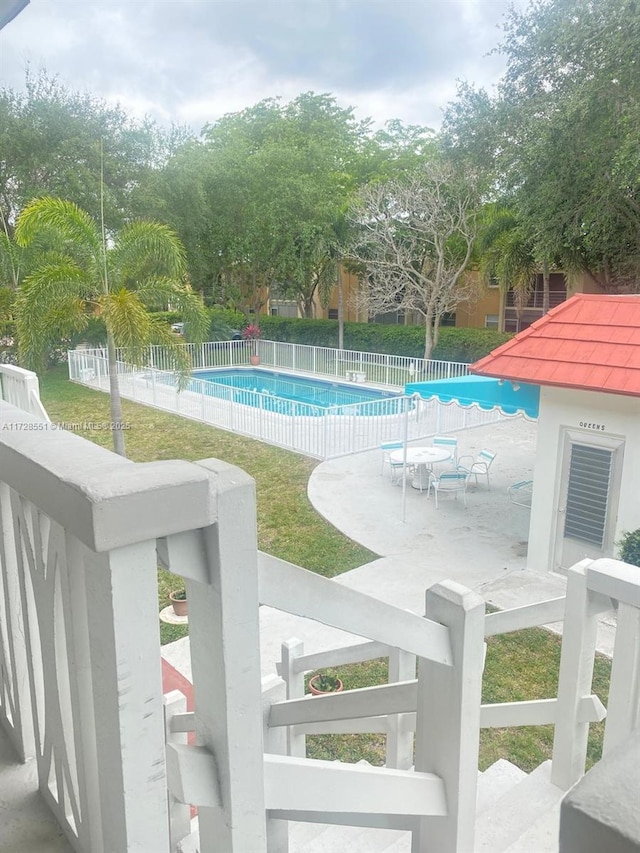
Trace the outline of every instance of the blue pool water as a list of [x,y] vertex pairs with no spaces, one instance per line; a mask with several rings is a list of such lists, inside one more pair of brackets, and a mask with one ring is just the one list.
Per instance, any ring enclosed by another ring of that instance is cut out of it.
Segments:
[[512,382],[506,380],[502,383],[497,379],[472,375],[450,379],[406,384],[405,394],[419,393],[421,397],[428,399],[435,396],[444,403],[454,400],[464,407],[474,403],[484,410],[498,407],[508,414],[523,412],[531,418],[537,418],[539,407],[539,386],[525,383],[519,383],[516,390]]
[[[203,382],[193,383],[193,390],[203,391],[206,395],[229,399],[239,403],[285,414],[320,415],[330,408],[333,414],[385,414],[387,409],[395,411],[394,404],[399,394],[354,385],[309,378],[262,369],[217,369],[205,371],[193,371],[193,378]],[[352,408],[361,403],[368,403],[372,406]]]

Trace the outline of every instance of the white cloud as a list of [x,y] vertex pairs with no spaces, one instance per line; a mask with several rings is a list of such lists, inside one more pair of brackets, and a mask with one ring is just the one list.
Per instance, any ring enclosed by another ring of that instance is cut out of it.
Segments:
[[36,0],[0,34],[0,77],[5,85],[21,88],[27,60],[36,69],[43,66],[71,88],[86,89],[111,101],[117,99],[136,116],[145,111],[162,121],[189,122],[195,129],[227,112],[243,109],[266,97],[281,96],[287,101],[303,91],[330,92],[343,104],[354,106],[359,116],[371,115],[379,125],[392,118],[437,128],[446,102],[454,96],[458,77],[480,85],[492,85],[502,67],[500,58],[486,56],[499,40],[498,26],[509,0],[113,0],[108,4],[100,0]]

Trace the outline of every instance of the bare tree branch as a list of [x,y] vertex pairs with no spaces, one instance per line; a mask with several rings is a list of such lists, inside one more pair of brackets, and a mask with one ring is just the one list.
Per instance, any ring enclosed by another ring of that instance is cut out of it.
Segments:
[[369,316],[390,311],[401,311],[421,316],[425,324],[425,358],[429,358],[438,338],[438,331],[443,314],[453,311],[460,303],[472,301],[477,294],[477,283],[465,274],[475,237],[477,201],[475,180],[459,180],[447,164],[435,161],[404,178],[367,186],[362,190],[349,218],[355,226],[355,235],[344,254],[366,267],[366,277],[355,298],[356,306],[367,311]]

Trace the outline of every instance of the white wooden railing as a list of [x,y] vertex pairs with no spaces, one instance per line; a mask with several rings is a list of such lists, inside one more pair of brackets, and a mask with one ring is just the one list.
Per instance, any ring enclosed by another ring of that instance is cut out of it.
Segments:
[[0,399],[22,410],[30,413],[46,421],[50,420],[40,400],[37,376],[32,372],[13,365],[0,364]]
[[[589,724],[606,719],[603,755],[626,740],[640,725],[640,576],[637,568],[612,559],[584,560],[569,570],[567,596],[485,615],[483,634],[487,637],[512,631],[564,622],[557,697],[528,701],[480,705],[479,728],[505,727],[554,724],[555,730],[551,781],[567,791],[585,772]],[[305,656],[301,640],[293,639],[283,644],[279,670],[286,684],[288,702],[279,704],[276,715],[272,708],[271,724],[288,725],[288,750],[291,755],[304,755],[306,734],[387,733],[387,767],[402,766],[413,753],[413,732],[419,730],[419,681],[409,676],[416,663],[412,656],[397,658],[399,649],[379,643],[362,643]],[[302,700],[305,672],[378,658],[390,657],[389,685],[352,691],[358,701],[350,702],[341,694],[329,695],[314,704],[312,696]],[[607,711],[599,697],[591,693],[598,617],[615,606],[619,609]],[[399,670],[398,661],[403,659],[404,671]],[[401,828],[402,824],[389,822],[389,826]]]
[[[237,389],[192,378],[186,390],[179,392],[174,374],[156,366],[138,367],[118,360],[117,368],[122,396],[149,405],[317,458],[326,459],[377,448],[380,444],[406,435],[408,441],[419,440],[437,434],[494,423],[509,417],[498,408],[488,411],[477,406],[463,407],[453,402],[445,404],[436,399],[424,400],[417,395],[409,397],[399,393],[368,402],[356,402],[325,409],[302,403],[293,403],[257,390]],[[105,350],[83,350],[69,351],[69,375],[72,380],[108,392],[109,388],[108,367]],[[195,366],[247,365],[249,352],[245,341],[216,344],[188,345]],[[294,357],[300,346],[260,341],[274,357],[262,365],[293,369],[302,360]],[[329,378],[336,359],[329,365],[323,355],[337,352],[318,348],[301,347],[309,360],[308,349],[316,352],[314,366],[324,368],[313,375]],[[368,354],[355,354],[385,360],[375,367],[388,378],[391,373],[410,369],[394,364],[393,357]],[[431,362],[434,375],[455,374],[469,366],[455,363]],[[169,367],[167,354],[163,348],[151,348],[148,362]],[[345,381],[344,392],[357,391],[355,384]],[[412,363],[415,377],[415,363],[398,357],[396,361]]]

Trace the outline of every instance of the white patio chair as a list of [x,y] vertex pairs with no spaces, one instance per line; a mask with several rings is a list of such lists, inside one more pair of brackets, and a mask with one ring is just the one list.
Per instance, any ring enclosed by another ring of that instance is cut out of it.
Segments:
[[531,509],[532,495],[533,480],[527,480],[525,481],[521,481],[508,486],[508,492],[511,502],[515,505]]
[[383,475],[385,464],[389,466],[392,483],[396,482],[401,478],[402,464],[398,465],[391,462],[390,455],[392,451],[402,449],[403,445],[403,442],[399,440],[391,440],[380,443],[380,450],[382,451],[380,475]]
[[438,494],[454,494],[457,501],[458,493],[462,493],[465,507],[467,506],[466,497],[466,491],[469,475],[459,470],[453,471],[444,471],[438,475],[431,473],[429,479],[429,483],[427,496],[428,498],[433,487],[435,497],[436,509],[438,509]]
[[454,467],[457,465],[457,449],[458,441],[457,437],[449,436],[435,435],[432,442],[434,447],[440,447],[449,450],[451,454],[451,460],[446,463],[448,465],[452,463]]
[[497,454],[483,448],[475,458],[469,455],[460,457],[457,469],[475,477],[476,485],[478,481],[478,476],[486,476],[488,489],[490,489],[489,472],[491,466]]

